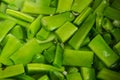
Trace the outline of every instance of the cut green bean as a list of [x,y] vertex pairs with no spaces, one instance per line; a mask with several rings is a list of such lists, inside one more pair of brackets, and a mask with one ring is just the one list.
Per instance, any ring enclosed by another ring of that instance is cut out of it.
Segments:
[[107,69],[103,68],[105,69],[103,69],[99,72],[97,77],[100,79],[107,80],[115,80],[113,79],[118,80],[120,80],[120,73]]
[[[0,62],[5,65],[13,65],[13,63],[10,59],[10,57],[15,51],[19,49],[22,45],[19,40],[14,37],[14,36],[10,34],[6,35],[8,36],[8,39],[1,53],[0,58]],[[11,46],[12,43],[12,48]]]
[[62,68],[58,68],[47,64],[42,64],[34,63],[30,63],[32,64],[27,64],[27,69],[28,73],[30,73],[34,72],[32,73],[37,72],[50,71],[56,71],[63,72],[64,70],[63,66]]
[[45,26],[45,30],[46,28],[47,30],[52,31],[58,28],[63,25],[66,21],[72,21],[74,19],[74,15],[71,13],[69,12],[65,12],[63,13],[51,16],[46,16],[42,18],[42,23],[44,28]]
[[9,3],[11,4],[8,4],[8,8],[15,10],[21,10],[22,6],[22,4],[23,4],[25,0],[12,0],[14,1]]
[[36,80],[30,76],[29,76],[25,74],[22,74],[15,77],[17,80]]
[[41,27],[41,22],[40,22],[42,17],[44,16],[40,15],[31,23],[31,24],[28,28],[27,34],[28,38],[33,38],[37,32],[38,32]]
[[78,28],[76,26],[69,22],[67,22],[60,27],[60,28],[55,31],[55,32],[59,38],[61,42],[65,42],[66,41],[76,32]]
[[79,72],[75,72],[77,73],[73,73],[67,74],[67,80],[82,80],[82,78]]
[[0,29],[0,42],[1,42],[9,31],[14,27],[16,23],[14,21],[8,20],[6,20],[2,22]]
[[102,28],[103,18],[103,14],[101,13],[97,13],[96,16],[96,29],[101,35],[103,32]]
[[[107,44],[101,36],[102,35],[98,35],[89,43],[89,47],[95,52],[96,56],[98,56],[101,61],[102,59],[103,64],[104,62],[107,67],[111,67],[119,58],[119,56],[114,52],[113,51]],[[99,41],[99,42],[98,43],[98,41]]]
[[36,0],[36,3],[40,5],[38,6],[49,6],[51,1],[52,0]]
[[23,5],[23,7],[21,11],[26,13],[37,14],[54,14],[55,12],[55,8],[50,7],[46,6],[41,7],[40,5],[39,7],[39,4],[34,3],[30,1],[28,1],[26,0]]
[[21,12],[16,11],[14,10],[8,9],[7,8],[6,13],[12,16],[20,19],[28,22],[32,22],[34,19],[34,18],[28,15]]
[[2,79],[3,77],[3,79],[15,76],[22,74],[26,71],[24,71],[24,66],[21,64],[16,65],[10,66],[6,68],[0,72],[0,79]]
[[111,19],[116,20],[120,20],[120,15],[119,17],[120,11],[111,7],[107,7],[104,12],[104,16],[105,16]]
[[46,57],[41,54],[37,54],[33,57],[32,62],[33,63],[45,63],[46,62],[45,58]]
[[114,20],[113,23],[114,26],[119,28],[120,26],[120,20]]
[[88,45],[89,41],[90,43],[90,38],[88,37],[87,36],[81,45],[81,47],[84,46]]
[[93,10],[89,7],[87,7],[87,8],[83,10],[79,16],[75,19],[73,23],[77,25],[80,25],[88,16],[92,11]]
[[112,38],[111,34],[107,33],[106,33],[102,35],[104,36],[103,37],[107,44],[110,45],[111,44]]
[[119,40],[120,42],[120,35],[119,37],[120,31],[120,29],[118,28],[114,29],[111,31],[111,33],[115,39],[117,43]]
[[114,8],[119,9],[120,11],[120,0],[114,0],[111,6]]
[[23,30],[20,25],[17,25],[9,32],[16,37],[18,39],[23,40],[24,38],[24,34]]
[[107,0],[102,0],[98,7],[95,9],[94,13],[98,13],[96,14],[100,13],[103,13],[104,9],[109,5]]
[[63,59],[62,61],[63,55],[63,50],[62,46],[58,43],[56,48],[55,57],[53,63],[53,65],[57,67],[61,67],[62,65]]
[[94,65],[96,70],[100,70],[107,67],[106,66],[96,55],[94,59],[94,64],[92,65]]
[[96,80],[95,76],[95,72],[93,68],[82,67],[80,68],[81,72],[81,75],[83,79],[84,80]]
[[95,0],[93,4],[92,8],[95,10],[103,0]]
[[106,31],[110,32],[114,29],[113,28],[112,24],[109,19],[105,18],[103,20],[102,26]]
[[55,34],[51,33],[50,34],[46,40],[38,40],[37,38],[38,43],[40,44],[50,42],[54,40],[56,36]]
[[5,3],[1,2],[0,7],[0,12],[5,13],[7,6]]
[[10,58],[14,63],[15,64],[26,64],[32,61],[33,56],[38,53],[39,53],[39,50],[40,46],[35,39],[33,39],[29,41],[25,44],[18,50],[12,55],[11,54]]
[[120,42],[119,42],[114,46],[114,50],[120,55]]
[[2,2],[4,2],[8,4],[10,4],[14,2],[14,0],[2,0]]
[[44,51],[43,55],[44,53],[45,59],[48,61],[46,62],[52,63],[54,61],[55,53],[56,46],[54,45],[52,46],[45,51]]
[[75,49],[79,49],[81,46],[81,45],[89,32],[93,26],[95,21],[95,16],[92,14],[89,15],[89,16],[83,24],[84,25],[80,26],[80,28],[78,30],[73,36],[68,43]]
[[93,60],[93,52],[91,51],[82,51],[76,50],[66,49],[64,50],[63,59],[63,65],[76,66],[82,66],[87,67],[91,67]]
[[74,67],[70,67],[70,69],[69,67],[67,71],[69,75],[70,72],[71,73],[75,73],[79,71],[78,68]]
[[46,75],[43,76],[38,79],[39,80],[49,80],[49,77]]
[[51,32],[46,30],[42,27],[38,32],[36,35],[36,38],[40,40],[46,40],[48,37],[50,33]]
[[54,71],[49,73],[50,75],[50,79],[53,80],[64,80],[64,75],[61,73],[57,71]]
[[81,13],[85,8],[89,6],[89,4],[93,1],[91,0],[74,0],[72,7],[72,9],[73,11]]
[[[70,11],[71,9],[71,5],[72,7],[73,0],[58,0],[58,4],[56,12],[61,12]],[[67,3],[67,4],[66,5],[66,3]]]
[[30,25],[28,23],[15,18],[7,15],[0,12],[0,18],[5,19],[10,19],[10,20],[15,22],[20,25],[26,28],[27,27]]
[[40,53],[41,53],[45,50],[49,48],[54,45],[53,42],[46,42],[44,43],[40,43],[39,52]]

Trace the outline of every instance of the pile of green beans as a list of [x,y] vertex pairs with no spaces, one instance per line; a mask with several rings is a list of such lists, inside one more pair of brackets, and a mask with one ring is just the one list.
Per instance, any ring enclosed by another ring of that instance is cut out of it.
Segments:
[[0,0],[0,80],[120,80],[120,0]]

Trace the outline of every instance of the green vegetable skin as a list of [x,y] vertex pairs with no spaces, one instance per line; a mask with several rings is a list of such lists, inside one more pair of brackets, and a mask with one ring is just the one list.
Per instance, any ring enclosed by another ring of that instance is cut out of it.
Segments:
[[120,0],[0,0],[0,80],[120,80],[120,15]]

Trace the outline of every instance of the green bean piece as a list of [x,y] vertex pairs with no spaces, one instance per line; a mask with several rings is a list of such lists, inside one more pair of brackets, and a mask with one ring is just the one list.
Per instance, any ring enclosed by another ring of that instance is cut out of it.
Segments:
[[27,27],[30,25],[28,23],[15,18],[8,15],[4,14],[0,12],[0,18],[4,19],[8,19],[15,22],[20,25],[26,28]]
[[44,51],[43,55],[44,55],[46,60],[48,61],[46,62],[52,63],[54,61],[55,53],[56,46],[54,45],[52,46],[45,51]]
[[14,63],[15,64],[26,64],[32,61],[33,56],[38,53],[39,53],[39,50],[40,46],[35,39],[33,39],[29,41],[25,44],[18,50],[12,55],[11,54],[10,58]]
[[93,60],[93,52],[91,51],[82,51],[69,49],[65,49],[64,51],[63,58],[63,65],[76,66],[82,66],[87,67],[91,67]]
[[107,69],[103,68],[105,69],[103,69],[99,72],[97,76],[99,79],[108,80],[115,80],[113,79],[118,80],[120,80],[120,73]]
[[17,39],[22,40],[24,39],[24,33],[22,27],[19,25],[17,25],[9,32],[17,38]]
[[[58,13],[62,12],[69,11],[71,10],[71,5],[72,7],[73,0],[58,0],[58,4],[56,12],[60,12]],[[66,3],[67,3],[67,4],[66,5]]]
[[85,8],[89,6],[89,4],[93,1],[91,0],[74,0],[72,7],[72,10],[76,12],[81,13]]
[[0,42],[1,42],[9,31],[14,27],[16,23],[10,20],[6,20],[1,23],[0,32]]
[[[120,57],[116,54],[114,52],[107,44],[104,40],[101,35],[98,35],[94,38],[93,39],[89,44],[88,46],[94,51],[97,57],[99,57],[99,58],[107,67],[111,67],[119,58]],[[98,41],[99,41],[99,42],[98,43]]]
[[120,10],[120,0],[114,0],[111,6],[112,7]]
[[0,7],[0,12],[5,13],[6,11],[7,5],[5,3],[1,2]]
[[32,64],[27,64],[27,69],[28,73],[30,73],[34,72],[32,73],[37,72],[50,71],[56,71],[63,72],[64,70],[64,68],[63,67],[59,68],[46,64],[34,63],[30,63]]
[[110,45],[112,41],[112,37],[110,33],[107,33],[103,34],[103,37],[107,44]]
[[109,5],[107,0],[102,0],[98,7],[94,10],[94,12],[97,16],[96,17],[96,30],[100,33],[102,34],[102,28],[103,16],[103,12],[105,8]]
[[87,7],[87,8],[83,10],[79,16],[75,19],[73,23],[77,25],[83,24],[82,23],[88,16],[92,11],[93,10],[89,7]]
[[95,72],[93,68],[82,67],[80,68],[81,72],[81,75],[83,79],[84,80],[96,80],[95,76]]
[[90,43],[90,38],[88,37],[87,36],[81,45],[81,47],[88,45],[89,41]]
[[120,15],[119,17],[120,11],[111,7],[107,7],[104,12],[104,16],[105,16],[113,20],[120,20]]
[[[15,51],[19,49],[22,45],[19,40],[14,37],[14,36],[10,34],[6,35],[8,36],[8,39],[1,53],[0,58],[0,62],[5,65],[13,65],[13,63],[10,59],[10,57]],[[12,43],[12,48],[11,46]]]
[[43,76],[38,79],[39,80],[49,80],[49,77],[46,75]]
[[24,68],[23,64],[17,64],[19,65],[15,65],[7,67],[5,69],[0,72],[0,79],[1,79],[4,78],[2,79],[6,78],[13,77],[24,73],[25,71],[24,72]]
[[59,38],[61,42],[65,42],[66,41],[76,32],[78,28],[76,26],[69,22],[64,23],[60,28],[58,28],[55,32]]
[[113,46],[115,47],[113,47],[116,52],[120,55],[120,41],[115,45]]
[[55,39],[56,35],[52,33],[50,33],[50,34],[46,40],[38,40],[37,38],[37,40],[39,44],[46,43],[53,41]]
[[36,80],[30,76],[25,74],[22,74],[15,77],[17,80]]
[[41,54],[37,54],[33,57],[32,62],[33,63],[45,63],[46,62],[45,57]]
[[11,1],[9,5],[8,3],[8,8],[12,9],[13,10],[21,10],[22,6],[22,4],[23,4],[25,0],[13,0],[12,4]]
[[105,18],[103,20],[102,26],[106,31],[110,32],[114,29],[113,28],[112,24],[109,19]]
[[8,4],[10,4],[14,2],[16,0],[2,0],[2,2],[4,2]]
[[[54,14],[55,13],[55,9],[57,8],[47,7],[49,6],[44,6],[42,7],[37,4],[30,1],[28,1],[26,0],[23,5],[23,7],[21,11],[25,13],[36,14],[48,14],[46,15],[50,14]],[[40,0],[40,1],[41,1],[42,0]]]
[[62,65],[63,59],[62,61],[63,55],[63,49],[61,45],[61,44],[58,43],[56,48],[54,62],[53,60],[53,65],[57,67],[61,67]]
[[94,11],[100,4],[103,0],[95,0],[93,3],[92,9],[93,7]]
[[74,67],[69,67],[67,71],[68,74],[73,73],[75,73],[79,71],[78,68]]
[[119,28],[120,26],[120,20],[114,20],[113,23],[114,26]]
[[93,64],[95,68],[95,69],[100,71],[101,69],[106,68],[106,66],[96,55],[94,59],[94,64]]
[[50,33],[50,31],[48,31],[42,27],[38,32],[36,35],[36,38],[40,40],[46,40],[48,37]]
[[41,53],[45,50],[49,48],[54,45],[53,42],[48,42],[44,43],[40,43],[39,53]]
[[43,17],[41,23],[42,21],[43,27],[47,30],[52,31],[58,28],[63,25],[66,21],[72,21],[74,19],[74,15],[72,13],[68,12],[65,12],[63,13],[51,16],[47,16]]
[[51,7],[55,7],[56,9],[58,2],[58,0],[52,0],[50,4]]
[[39,30],[41,27],[41,22],[40,22],[42,17],[44,16],[40,15],[31,23],[32,24],[28,27],[27,34],[28,39],[29,38],[33,38]]
[[7,14],[20,19],[28,22],[32,22],[34,19],[34,18],[28,15],[21,12],[16,11],[11,9],[7,9],[6,12]]
[[49,6],[51,1],[52,0],[36,0],[36,3],[40,5],[38,6]]
[[112,30],[111,33],[115,39],[117,43],[119,40],[120,42],[120,35],[119,37],[120,31],[120,29],[118,28],[116,28]]
[[98,13],[103,13],[104,9],[109,5],[107,0],[102,0],[98,7],[95,9],[94,13],[100,14]]
[[57,71],[54,71],[49,73],[50,77],[51,80],[64,80],[64,75],[61,73]]
[[98,33],[102,34],[103,32],[102,26],[103,20],[103,14],[101,13],[97,13],[96,16],[96,29],[98,32]]
[[75,49],[79,49],[81,46],[81,45],[89,32],[93,26],[95,21],[95,16],[92,14],[90,14],[88,18],[87,18],[83,24],[83,25],[80,26],[80,27],[70,40],[68,43]]
[[67,80],[82,80],[82,78],[79,72],[75,72],[77,73],[73,73],[67,74]]

